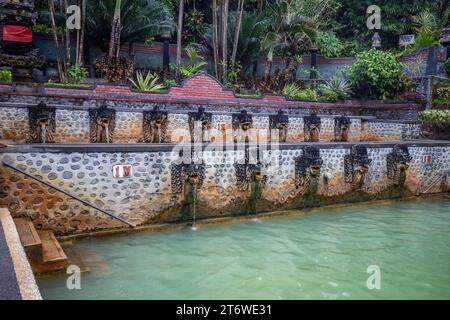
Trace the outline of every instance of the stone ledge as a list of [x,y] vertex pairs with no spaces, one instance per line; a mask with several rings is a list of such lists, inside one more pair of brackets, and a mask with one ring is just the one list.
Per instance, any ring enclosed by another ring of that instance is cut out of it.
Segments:
[[[0,208],[0,226],[3,229],[5,238],[10,254],[15,274],[10,276],[16,278],[21,298],[24,300],[42,300],[42,298],[35,280],[34,276],[22,245],[13,220],[8,210],[4,208]],[[13,291],[9,293],[13,296]],[[7,299],[9,297],[1,297]]]
[[[17,153],[73,153],[78,152],[85,153],[89,153],[144,152],[170,152],[176,147],[184,147],[188,148],[191,144],[143,144],[45,144],[17,144],[7,148],[0,148],[0,154]],[[279,150],[285,150],[298,149],[307,146],[315,146],[321,149],[337,149],[341,148],[348,149],[355,145],[363,145],[369,148],[391,148],[395,145],[402,145],[410,147],[429,147],[450,146],[450,141],[430,140],[412,140],[410,141],[349,142],[320,142],[284,143],[279,143]],[[203,144],[202,149],[216,147],[216,151],[222,151],[221,144]],[[239,143],[233,147],[243,151],[243,144]],[[252,148],[257,146],[255,143],[248,145]],[[265,144],[260,144],[262,150],[266,150],[264,148]],[[270,143],[266,148],[270,151]]]

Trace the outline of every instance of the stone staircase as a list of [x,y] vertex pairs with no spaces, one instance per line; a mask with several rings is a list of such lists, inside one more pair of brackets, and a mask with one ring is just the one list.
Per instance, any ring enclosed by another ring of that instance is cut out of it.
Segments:
[[36,230],[32,222],[25,218],[14,219],[19,236],[34,273],[45,273],[65,270],[69,264],[68,259],[65,253],[52,231],[48,230]]

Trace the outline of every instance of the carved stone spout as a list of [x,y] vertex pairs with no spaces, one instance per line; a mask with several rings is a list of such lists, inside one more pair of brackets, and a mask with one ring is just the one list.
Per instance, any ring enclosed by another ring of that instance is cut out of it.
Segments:
[[204,107],[200,107],[197,112],[193,112],[189,113],[189,126],[191,137],[191,142],[200,142],[204,143],[211,142],[210,135],[211,126],[212,120],[212,114],[205,112]]
[[144,142],[149,143],[162,143],[166,142],[166,136],[168,117],[168,113],[160,110],[160,108],[157,104],[152,111],[148,111],[144,112],[143,121]]
[[365,178],[369,169],[369,167],[372,161],[368,156],[367,148],[361,145],[357,145],[352,147],[351,154],[344,156],[344,171],[345,181],[351,184],[353,190],[358,190],[362,189],[365,183]]
[[312,113],[310,116],[306,116],[303,118],[304,122],[304,132],[305,142],[318,142],[320,141],[321,119],[322,118],[318,117],[316,113]]
[[253,119],[252,115],[248,114],[246,110],[242,110],[239,114],[233,114],[232,122],[233,124],[233,129],[235,133],[234,140],[236,142],[249,142],[250,140],[250,129],[252,128],[253,124]]
[[303,188],[303,193],[308,194],[316,194],[318,190],[322,164],[323,164],[323,160],[320,156],[320,149],[311,146],[303,148],[303,155],[296,159],[295,168],[295,178],[296,188]]
[[349,135],[351,123],[351,119],[345,116],[342,116],[338,118],[335,118],[335,126],[334,130],[335,134],[335,141],[338,141],[345,142],[349,141]]
[[403,188],[405,184],[406,180],[406,173],[409,167],[409,163],[411,162],[412,158],[409,153],[408,147],[399,145],[395,145],[392,152],[387,155],[387,174],[388,178],[393,180],[394,187],[398,187]]
[[44,103],[42,102],[37,105],[29,108],[29,122],[30,130],[29,139],[28,139],[30,143],[54,143],[54,136],[56,128],[55,113],[55,109],[49,107]]
[[275,115],[271,115],[270,118],[271,140],[274,140],[273,134],[273,130],[274,131],[278,133],[276,138],[277,138],[279,142],[285,142],[287,141],[287,137],[289,124],[289,117],[282,111],[284,110],[279,110],[277,114]]
[[91,143],[113,143],[114,132],[115,126],[115,110],[108,109],[105,105],[97,109],[93,109],[89,110],[90,122],[90,133]]

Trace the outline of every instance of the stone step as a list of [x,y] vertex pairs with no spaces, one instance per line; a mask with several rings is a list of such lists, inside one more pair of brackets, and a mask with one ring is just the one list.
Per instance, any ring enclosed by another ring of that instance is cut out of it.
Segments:
[[66,269],[68,265],[68,259],[64,251],[56,238],[51,230],[41,230],[37,232],[42,242],[42,263],[32,264],[32,268],[35,273],[45,273],[52,272],[61,271]]
[[43,253],[42,242],[32,222],[25,218],[16,218],[14,220],[21,242],[28,257],[31,263],[43,263]]

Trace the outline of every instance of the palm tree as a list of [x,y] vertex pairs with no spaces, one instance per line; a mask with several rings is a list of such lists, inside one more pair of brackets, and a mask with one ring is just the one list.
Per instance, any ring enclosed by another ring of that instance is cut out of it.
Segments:
[[219,56],[218,32],[217,13],[217,0],[212,0],[212,44],[214,60],[214,69],[216,78],[219,78],[219,70],[218,66]]
[[223,83],[227,82],[228,60],[227,41],[228,43],[228,18],[229,0],[223,0],[221,4],[222,32],[222,79]]
[[56,51],[56,57],[59,76],[61,82],[66,82],[67,80],[67,74],[66,65],[61,59],[62,56],[58,38],[56,23],[55,16],[55,11],[54,0],[48,0],[49,13],[55,45]]
[[82,64],[84,51],[84,41],[85,31],[86,11],[86,0],[80,0],[81,18],[81,29],[78,35],[78,39],[79,39],[77,47],[76,63],[78,64]]
[[182,31],[183,25],[184,5],[184,1],[186,0],[180,0],[179,5],[178,21],[177,42],[176,64],[176,78],[178,82],[180,79],[180,72],[181,60],[182,40]]
[[121,24],[120,20],[121,16],[121,0],[115,0],[115,4],[114,15],[112,21],[111,28],[111,32],[109,46],[109,58],[119,58],[120,48],[120,42]]
[[267,85],[269,81],[271,69],[273,62],[273,56],[276,49],[282,51],[287,58],[286,63],[288,69],[292,56],[296,54],[302,47],[304,48],[306,43],[315,44],[318,36],[317,26],[314,20],[306,16],[300,15],[300,11],[292,6],[290,1],[278,0],[271,4],[267,4],[267,9],[269,10],[267,22],[267,29],[261,44],[263,49],[267,52],[266,62],[264,70],[264,81]]
[[231,62],[231,66],[234,67],[236,60],[237,48],[239,40],[243,12],[245,0],[239,0],[237,10],[237,21],[235,29],[235,34],[233,42],[233,48]]
[[[120,15],[120,22],[121,26],[120,35],[120,43],[135,42],[144,41],[153,36],[161,35],[167,29],[174,30],[173,17],[168,9],[162,1],[152,0],[121,0]],[[107,51],[109,50],[108,44],[110,43],[111,29],[113,18],[113,14],[115,11],[116,0],[98,0],[94,1],[87,1],[86,16],[86,32],[92,42],[98,44],[102,50]]]

